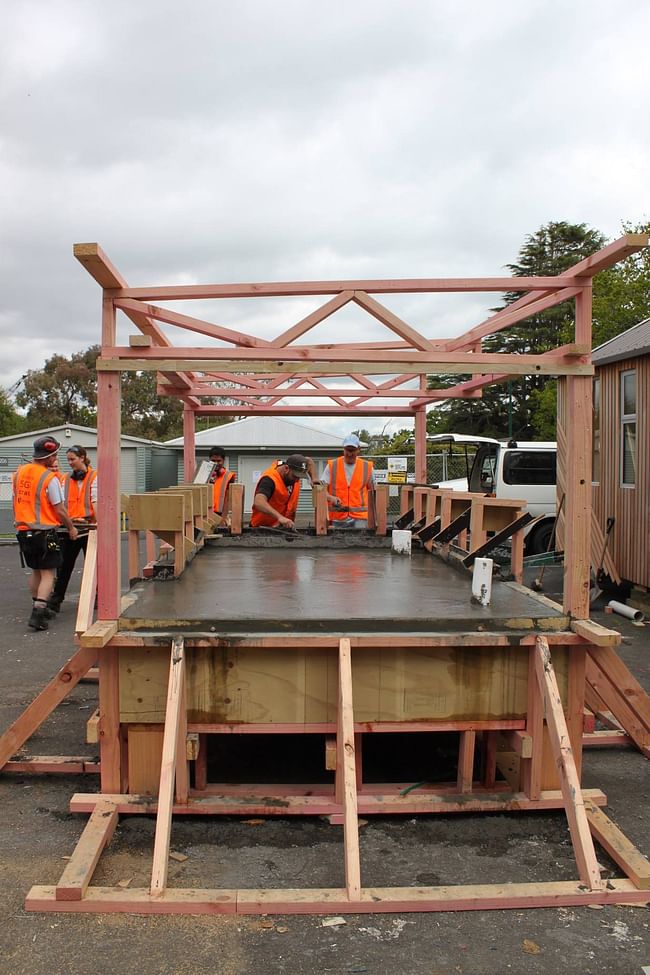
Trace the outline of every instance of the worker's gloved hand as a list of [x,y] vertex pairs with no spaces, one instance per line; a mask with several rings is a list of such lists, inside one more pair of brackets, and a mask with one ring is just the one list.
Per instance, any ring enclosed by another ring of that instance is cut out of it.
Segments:
[[338,509],[342,507],[342,503],[340,499],[338,498],[337,497],[334,503],[334,507]]

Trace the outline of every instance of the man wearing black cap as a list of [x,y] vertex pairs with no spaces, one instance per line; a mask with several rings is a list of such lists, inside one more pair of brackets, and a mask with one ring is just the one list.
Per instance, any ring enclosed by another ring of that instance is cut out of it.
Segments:
[[300,491],[300,478],[309,477],[312,483],[317,479],[317,473],[312,459],[301,454],[288,455],[285,461],[279,460],[266,470],[256,485],[251,520],[251,527],[285,527],[293,530]]
[[65,507],[61,484],[54,469],[60,444],[54,436],[44,436],[36,439],[33,445],[33,461],[18,468],[13,476],[13,504],[15,521],[22,562],[32,569],[29,585],[33,601],[32,612],[27,625],[34,630],[44,630],[48,628],[48,620],[54,615],[47,607],[47,601],[53,587],[56,569],[61,565],[61,553],[55,531],[60,524],[66,527],[71,540],[77,539],[77,531]]

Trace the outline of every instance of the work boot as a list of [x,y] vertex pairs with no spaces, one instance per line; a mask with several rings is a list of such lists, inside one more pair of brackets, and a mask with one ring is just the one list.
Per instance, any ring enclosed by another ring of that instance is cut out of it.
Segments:
[[38,606],[34,605],[32,612],[28,621],[28,626],[36,631],[48,629],[47,608],[46,606]]
[[[56,612],[50,607],[49,602],[44,606],[45,619],[48,620],[55,618]],[[35,601],[33,601],[33,609],[35,606]],[[42,608],[44,607],[39,607]]]
[[61,605],[63,600],[55,596],[50,596],[47,601],[47,608],[51,611],[52,615],[57,614],[60,612]]

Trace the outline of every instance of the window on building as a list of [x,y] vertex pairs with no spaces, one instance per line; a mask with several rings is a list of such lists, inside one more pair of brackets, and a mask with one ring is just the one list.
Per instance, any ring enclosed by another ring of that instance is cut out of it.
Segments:
[[595,378],[593,384],[593,396],[592,439],[592,479],[594,483],[600,483],[601,459],[600,402],[601,392],[601,383],[600,378]]
[[621,373],[620,379],[621,429],[621,486],[635,486],[636,482],[637,452],[637,408],[636,373],[633,369]]

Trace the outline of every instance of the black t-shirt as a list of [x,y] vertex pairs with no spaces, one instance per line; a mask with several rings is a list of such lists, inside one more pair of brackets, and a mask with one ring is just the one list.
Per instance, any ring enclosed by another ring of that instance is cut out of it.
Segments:
[[[261,493],[269,502],[275,491],[275,484],[273,480],[270,476],[266,475],[260,479],[256,488],[255,493]],[[290,497],[292,495],[294,484],[290,485],[285,485]]]

